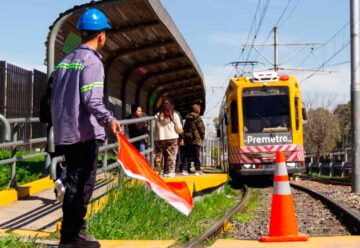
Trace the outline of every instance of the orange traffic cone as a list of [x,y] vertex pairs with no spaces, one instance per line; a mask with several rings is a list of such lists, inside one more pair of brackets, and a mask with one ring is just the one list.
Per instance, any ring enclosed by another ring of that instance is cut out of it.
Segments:
[[262,242],[274,242],[297,241],[304,241],[308,240],[308,236],[298,232],[298,229],[293,202],[293,198],[291,192],[287,170],[285,162],[285,157],[283,152],[276,152],[276,161],[274,177],[274,183],[272,199],[272,206],[271,211],[269,232],[269,236],[262,236],[260,240]]

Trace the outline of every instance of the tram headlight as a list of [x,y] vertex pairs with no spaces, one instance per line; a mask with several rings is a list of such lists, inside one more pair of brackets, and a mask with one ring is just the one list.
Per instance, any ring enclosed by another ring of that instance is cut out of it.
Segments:
[[294,162],[290,162],[292,163],[287,163],[285,164],[289,167],[295,167],[296,165],[296,163]]
[[243,164],[243,167],[246,169],[250,169],[252,165],[253,164]]

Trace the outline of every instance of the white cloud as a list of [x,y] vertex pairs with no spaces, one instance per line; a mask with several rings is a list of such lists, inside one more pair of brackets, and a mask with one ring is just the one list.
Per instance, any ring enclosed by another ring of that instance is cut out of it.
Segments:
[[[347,102],[350,98],[350,65],[344,65],[336,67],[330,68],[329,69],[337,72],[329,74],[325,74],[320,72],[308,79],[304,80],[310,73],[306,73],[298,74],[298,78],[304,97],[310,96],[316,94],[323,96],[334,96],[337,103],[342,103]],[[302,82],[300,81],[305,80]]]

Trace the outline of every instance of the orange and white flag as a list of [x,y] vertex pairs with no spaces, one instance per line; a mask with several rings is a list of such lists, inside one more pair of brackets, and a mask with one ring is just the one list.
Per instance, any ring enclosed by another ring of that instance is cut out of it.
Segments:
[[118,157],[118,161],[121,165],[125,172],[127,176],[144,181],[156,194],[162,198],[179,211],[185,215],[189,215],[193,207],[193,202],[191,194],[189,188],[185,182],[166,182],[155,172],[150,164],[136,148],[132,146],[122,133],[117,134],[119,146]]

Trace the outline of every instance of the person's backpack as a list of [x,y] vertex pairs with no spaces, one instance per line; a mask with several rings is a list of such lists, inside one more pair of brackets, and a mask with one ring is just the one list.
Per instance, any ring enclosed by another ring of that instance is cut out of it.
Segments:
[[51,103],[51,95],[53,83],[53,76],[50,76],[49,80],[48,78],[47,86],[45,94],[41,97],[40,102],[39,118],[41,123],[47,123],[51,125],[52,122],[51,117],[50,105]]

